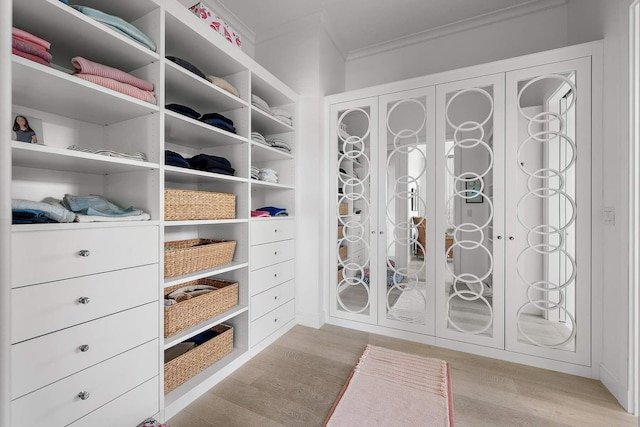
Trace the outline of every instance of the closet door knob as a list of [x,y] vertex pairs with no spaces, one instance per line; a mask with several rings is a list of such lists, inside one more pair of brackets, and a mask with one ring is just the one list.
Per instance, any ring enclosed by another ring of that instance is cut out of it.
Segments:
[[82,304],[86,304],[85,305],[90,303],[90,298],[88,297],[81,297],[78,299],[78,303]]
[[274,323],[277,323],[278,322],[278,318],[275,318],[274,321]]
[[514,236],[509,236],[509,240],[512,241],[515,239]]
[[77,253],[82,257],[89,257],[90,255],[90,251],[88,250],[81,250]]
[[498,235],[497,238],[498,240],[502,240],[503,237],[500,235]]
[[80,351],[82,352],[86,352],[90,349],[89,345],[81,345],[79,348]]
[[86,400],[90,397],[90,393],[87,391],[80,391],[77,396],[82,400]]

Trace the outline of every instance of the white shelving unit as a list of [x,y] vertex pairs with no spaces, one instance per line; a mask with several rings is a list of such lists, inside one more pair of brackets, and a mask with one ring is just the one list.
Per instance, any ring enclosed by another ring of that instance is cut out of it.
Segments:
[[[12,198],[39,200],[50,196],[61,198],[66,194],[100,194],[123,207],[134,206],[148,212],[152,220],[138,223],[128,222],[12,225],[15,254],[21,243],[50,238],[53,247],[71,245],[65,253],[80,253],[86,244],[92,243],[90,261],[102,257],[90,271],[91,277],[105,281],[112,273],[133,280],[138,271],[156,271],[134,287],[145,305],[126,308],[128,314],[158,313],[140,323],[153,330],[146,332],[138,350],[128,349],[116,355],[106,354],[85,371],[110,372],[106,359],[131,363],[120,371],[123,376],[141,364],[150,367],[121,384],[117,376],[102,380],[113,385],[111,395],[94,394],[85,411],[60,409],[61,418],[50,422],[63,425],[92,421],[102,425],[135,425],[148,417],[167,420],[294,325],[292,300],[295,209],[295,168],[297,95],[239,49],[220,37],[177,0],[102,1],[86,0],[82,4],[122,18],[148,35],[158,47],[155,52],[57,0],[22,0],[13,2],[13,25],[51,42],[52,66],[46,67],[13,54],[10,65],[12,80],[11,90],[14,113],[42,120],[41,146],[11,140],[12,176]],[[238,305],[171,337],[163,337],[163,289],[204,278],[238,281]],[[164,351],[222,322],[233,327],[233,352],[165,395],[163,377]],[[163,278],[163,242],[191,238],[207,238],[237,241],[232,263],[177,277]],[[235,219],[170,221],[164,220],[163,191],[171,188],[233,193],[237,199]],[[75,55],[116,68],[153,83],[157,104],[145,102],[73,76],[71,60]],[[251,266],[258,259],[261,266],[272,263],[255,257],[254,250],[268,244],[284,245],[288,252],[287,261],[266,268],[288,267],[286,284],[272,283],[272,290],[260,282],[260,292],[277,292],[287,288],[281,304],[260,305],[252,316],[252,303],[260,303],[258,288],[250,283],[262,269]],[[228,158],[236,174],[228,175],[165,165],[164,150],[176,151],[186,158],[199,154]],[[236,134],[164,108],[171,103],[189,106],[200,113],[218,113],[233,120]],[[50,267],[55,281],[46,284],[62,291],[76,282],[74,266],[82,257],[75,256]],[[13,425],[41,425],[38,411],[24,411],[35,397],[34,390],[9,403],[14,409]],[[237,97],[165,58],[172,55],[190,62],[206,74],[223,78],[239,90]],[[252,93],[293,115],[294,126],[289,126],[251,105]],[[148,161],[135,161],[67,149],[73,144],[82,148],[146,153]],[[291,153],[251,142],[251,131],[284,139],[292,148]],[[275,184],[252,180],[249,173],[253,163],[278,170],[280,182]],[[265,205],[285,208],[290,216],[252,219],[250,212]],[[118,239],[129,240],[143,258],[116,254]],[[288,231],[277,238],[262,238],[258,229]],[[84,367],[69,377],[82,390]],[[62,377],[40,389],[56,395]],[[27,267],[24,261],[14,257],[11,268],[19,273]],[[74,331],[75,325],[62,331],[51,331],[49,339]],[[30,283],[29,288],[37,289],[42,284]],[[72,263],[65,274],[65,262]],[[115,309],[108,316],[120,316]],[[259,340],[250,337],[259,333]]]

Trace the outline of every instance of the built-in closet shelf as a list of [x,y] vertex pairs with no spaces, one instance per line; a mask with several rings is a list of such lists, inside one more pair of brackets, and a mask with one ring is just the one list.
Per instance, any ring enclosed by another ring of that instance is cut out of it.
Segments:
[[278,183],[272,183],[253,179],[251,181],[252,188],[256,189],[257,188],[262,188],[274,190],[291,190],[295,189],[295,187],[291,185],[287,185]]
[[295,157],[293,155],[285,151],[271,147],[255,141],[251,141],[251,146],[252,150],[251,157],[252,162],[259,162],[275,160],[290,160]]
[[166,411],[169,414],[175,414],[175,409],[172,409],[172,405],[177,404],[180,399],[184,398],[188,399],[186,395],[191,394],[193,389],[198,387],[201,384],[210,381],[212,377],[213,377],[242,356],[247,354],[247,350],[235,346],[231,353],[215,363],[169,393],[165,395],[164,399]]
[[[13,9],[14,26],[27,31],[50,42],[54,63],[71,67],[70,61],[72,57],[81,56],[128,72],[159,60],[158,54],[111,28],[98,22],[57,0],[22,0],[14,2]],[[94,1],[98,10],[115,9],[110,13],[130,20],[134,20],[160,7],[151,1],[119,2],[103,2]],[[130,7],[127,3],[140,3],[134,8]],[[88,6],[92,2],[82,1],[82,5]],[[161,16],[158,11],[158,23]]]
[[157,106],[114,91],[43,65],[12,55],[12,95],[15,104],[83,121],[101,125],[108,125],[160,111]]
[[212,327],[228,320],[240,314],[248,311],[248,306],[244,305],[237,305],[237,306],[228,311],[199,324],[178,334],[165,338],[164,343],[164,348],[165,350]]
[[175,56],[189,61],[207,75],[214,75],[222,78],[249,69],[237,57],[244,57],[251,59],[237,47],[228,42],[225,38],[215,32],[201,19],[195,15],[184,6],[176,2],[166,2],[165,28],[166,50],[166,56]]
[[159,164],[105,156],[48,146],[16,141],[12,141],[12,152],[13,166],[29,167],[33,168],[103,175],[144,170],[159,170]]
[[165,227],[194,226],[209,225],[235,224],[243,223],[247,223],[249,219],[225,219],[221,220],[201,220],[179,221],[165,221],[164,224]]
[[225,273],[245,268],[249,265],[246,261],[234,261],[226,265],[210,269],[199,271],[191,274],[169,278],[164,280],[164,286],[165,288],[176,285],[195,280]]
[[172,111],[165,110],[165,142],[172,143],[187,147],[199,149],[235,144],[247,143],[247,139],[241,136],[226,131]]
[[157,220],[151,220],[149,221],[135,221],[113,222],[74,223],[58,223],[36,224],[16,224],[12,225],[12,232],[36,232],[43,231],[66,230],[91,229],[96,228],[116,228],[148,226],[159,226],[160,222]]
[[251,218],[252,223],[253,222],[274,221],[280,221],[291,220],[295,219],[295,216],[280,216],[276,217],[255,217]]
[[165,166],[165,180],[174,183],[202,183],[215,181],[241,183],[247,183],[248,178],[239,177],[202,171],[172,166]]
[[[275,107],[290,104],[294,102],[292,97],[285,94],[290,90],[289,89],[281,86],[283,84],[275,79],[269,79],[269,81],[254,73],[251,74],[251,92],[267,102],[270,107]],[[264,70],[264,75],[268,75],[268,71]]]
[[294,131],[294,128],[280,121],[267,113],[252,105],[251,108],[251,113],[252,131],[257,131],[264,135],[285,133]]
[[165,68],[166,96],[167,103],[178,103],[192,108],[202,114],[216,112],[222,112],[247,107],[248,103],[213,84],[182,67],[167,59],[164,59]]

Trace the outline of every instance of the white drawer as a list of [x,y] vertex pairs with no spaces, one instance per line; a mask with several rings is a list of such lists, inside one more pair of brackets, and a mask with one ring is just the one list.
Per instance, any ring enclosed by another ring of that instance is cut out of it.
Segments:
[[294,277],[294,260],[291,260],[273,265],[257,270],[251,272],[251,290],[250,295],[255,295],[286,281],[292,280]]
[[158,262],[158,228],[154,226],[138,227],[108,228],[27,232],[17,232],[12,234],[12,287],[17,287],[126,268]]
[[283,220],[268,220],[255,220],[251,222],[251,244],[254,245],[279,241],[293,239],[295,234],[295,223],[293,219]]
[[268,313],[255,321],[251,322],[251,333],[252,347],[286,324],[290,321],[294,319],[295,313],[294,302],[293,300]]
[[13,345],[11,350],[12,360],[12,399],[14,399],[96,364],[158,337],[159,332],[158,303],[154,302],[143,306],[105,317],[54,333]]
[[291,280],[259,294],[251,297],[251,321],[255,320],[294,298],[295,291],[294,286],[294,281]]
[[74,427],[113,427],[117,426],[132,427],[139,425],[143,421],[159,412],[159,401],[158,397],[159,383],[158,376],[150,380],[103,406],[86,416],[71,424]]
[[[158,375],[158,340],[152,341],[57,382],[13,401],[11,406],[12,412],[12,426],[38,427],[65,426],[111,401],[130,390]],[[85,401],[78,396],[81,392],[89,393]],[[157,392],[149,397],[157,399]]]
[[[12,343],[18,342],[130,308],[158,300],[158,264],[151,265],[38,285],[12,289]],[[80,298],[88,298],[85,304],[80,302]]]
[[286,241],[264,244],[251,247],[251,260],[252,270],[256,270],[268,266],[288,260],[293,259],[295,256],[294,240],[286,240]]

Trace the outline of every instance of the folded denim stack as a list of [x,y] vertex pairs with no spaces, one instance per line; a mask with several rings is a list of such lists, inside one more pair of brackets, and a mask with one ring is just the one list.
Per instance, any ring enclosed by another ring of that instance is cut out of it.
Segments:
[[168,104],[164,106],[167,109],[175,112],[179,114],[184,115],[191,118],[196,119],[196,120],[200,118],[201,114],[198,112],[189,107],[179,104]]
[[278,137],[270,137],[266,139],[266,140],[268,144],[277,149],[288,152],[291,152],[291,148],[289,144],[285,141],[282,139]]
[[233,121],[226,117],[220,114],[216,113],[206,113],[201,116],[198,120],[199,120],[212,126],[220,128],[227,131],[235,134],[236,130],[233,125]]
[[66,193],[62,201],[62,206],[76,214],[76,222],[97,222],[120,221],[135,221],[150,220],[150,215],[137,208],[131,207],[124,209],[99,195],[79,196]]
[[41,202],[33,201],[22,199],[12,199],[12,224],[27,224],[52,222],[69,223],[75,220],[76,215],[72,212],[60,205],[58,200],[51,198],[46,198]]
[[206,80],[206,78],[205,74],[201,71],[194,65],[189,62],[188,61],[178,57],[172,56],[166,56],[166,58],[183,68],[184,68],[192,73],[197,75],[199,77]]
[[77,56],[72,59],[72,64],[75,70],[75,76],[126,95],[154,104],[156,103],[155,94],[153,91],[153,84],[147,81],[140,79],[121,70],[88,60],[82,57]]
[[274,217],[277,216],[288,216],[288,214],[285,208],[276,207],[270,206],[266,206],[256,209],[256,211],[258,211],[265,212]]
[[170,166],[181,167],[186,168],[190,168],[189,162],[180,154],[169,150],[165,150],[165,165]]
[[252,165],[251,168],[251,178],[257,180],[259,180],[260,169],[257,167]]
[[84,6],[72,5],[71,7],[77,10],[83,14],[111,28],[119,33],[140,44],[155,52],[157,48],[155,42],[138,28],[117,16],[111,15],[96,9]]
[[283,109],[275,107],[271,109],[271,113],[273,114],[275,118],[284,123],[290,126],[292,126],[292,117],[291,113]]
[[277,173],[278,172],[273,169],[267,168],[261,168],[259,172],[259,180],[266,182],[273,183],[278,183],[278,178]]
[[49,66],[53,56],[49,53],[50,46],[51,46],[49,42],[34,35],[26,31],[13,27],[12,32],[12,53],[16,55],[40,64]]
[[269,106],[265,101],[253,93],[251,96],[252,104],[252,105],[270,115],[273,115]]
[[229,160],[223,157],[203,154],[200,154],[188,159],[186,159],[191,168],[208,172],[222,174],[231,176],[235,175],[235,170],[232,166]]
[[82,148],[75,145],[71,145],[66,149],[77,151],[108,156],[133,160],[142,161],[147,161],[147,157],[145,153],[141,152],[125,153],[112,150],[100,149],[96,149]]

